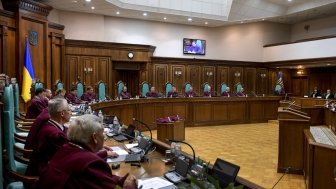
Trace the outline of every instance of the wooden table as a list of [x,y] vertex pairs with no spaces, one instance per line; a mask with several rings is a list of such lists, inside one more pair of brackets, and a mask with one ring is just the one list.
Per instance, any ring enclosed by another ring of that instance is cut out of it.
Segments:
[[165,139],[171,139],[179,141],[181,141],[185,140],[185,130],[184,121],[176,121],[178,122],[164,123],[157,123],[157,139],[161,141],[167,143],[171,143]]

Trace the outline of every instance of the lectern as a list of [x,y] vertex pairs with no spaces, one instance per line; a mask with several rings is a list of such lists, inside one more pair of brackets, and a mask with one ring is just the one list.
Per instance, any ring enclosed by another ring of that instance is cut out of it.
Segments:
[[157,139],[161,141],[167,143],[171,143],[166,140],[167,139],[171,139],[181,141],[185,140],[185,130],[184,121],[176,121],[178,122],[161,123],[157,123]]
[[303,174],[303,168],[304,146],[303,142],[305,138],[304,135],[304,129],[308,129],[310,125],[310,117],[305,113],[298,110],[290,109],[292,108],[279,107],[278,111],[279,127],[279,134],[278,157],[278,172],[284,172],[298,174]]

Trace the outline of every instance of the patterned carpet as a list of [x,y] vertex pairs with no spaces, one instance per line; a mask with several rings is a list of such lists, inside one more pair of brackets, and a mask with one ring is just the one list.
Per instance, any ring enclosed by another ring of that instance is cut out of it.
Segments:
[[[195,148],[196,157],[198,157],[213,164],[217,157],[225,160],[240,166],[239,176],[265,188],[286,189],[304,189],[306,188],[303,177],[302,175],[285,175],[275,187],[274,186],[279,179],[283,174],[277,173],[278,147],[278,136],[279,126],[277,121],[270,121],[269,123],[247,124],[215,126],[201,127],[190,127],[186,128],[186,142],[190,143]],[[182,150],[191,154],[192,152],[188,146],[182,145]],[[156,138],[156,129],[153,132],[153,137]]]

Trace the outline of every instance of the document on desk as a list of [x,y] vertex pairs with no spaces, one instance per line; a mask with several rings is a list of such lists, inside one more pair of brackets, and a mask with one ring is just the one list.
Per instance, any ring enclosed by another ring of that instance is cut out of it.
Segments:
[[140,178],[138,181],[138,188],[145,189],[174,189],[177,187],[174,184],[162,178],[158,177],[154,177],[152,178],[141,180]]
[[119,155],[117,158],[107,158],[107,163],[109,163],[120,162],[125,161],[126,156],[128,153],[127,151],[117,146],[113,147],[110,148]]
[[125,144],[125,148],[128,149],[130,149],[134,147],[138,146],[138,143],[133,143],[129,144]]

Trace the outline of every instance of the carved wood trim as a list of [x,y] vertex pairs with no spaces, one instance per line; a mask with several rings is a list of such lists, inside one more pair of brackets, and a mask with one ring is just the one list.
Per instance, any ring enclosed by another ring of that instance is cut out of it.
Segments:
[[49,28],[51,28],[59,30],[64,30],[65,26],[63,25],[51,22],[49,22],[48,25]]
[[39,14],[39,15],[48,16],[50,11],[52,10],[52,7],[32,0],[2,0],[2,2],[4,9],[10,11],[15,12],[19,9],[25,10]]

